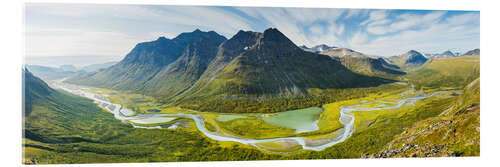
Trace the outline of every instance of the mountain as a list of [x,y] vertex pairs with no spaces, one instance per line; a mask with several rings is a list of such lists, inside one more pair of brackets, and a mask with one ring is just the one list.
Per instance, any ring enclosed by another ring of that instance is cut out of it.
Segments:
[[330,46],[329,46],[325,44],[319,44],[321,45],[317,45],[311,48],[306,47],[308,46],[302,45],[301,44],[300,48],[306,51],[312,52],[314,53],[318,53],[324,51],[326,51],[330,49],[336,48],[338,47]]
[[30,70],[34,75],[38,76],[44,80],[47,81],[61,79],[67,77],[73,76],[84,73],[84,71],[78,70],[72,71],[68,71],[61,68],[50,67],[35,65],[26,65],[26,68]]
[[93,64],[85,66],[79,69],[84,71],[87,72],[92,72],[107,68],[117,63],[118,62],[112,61],[110,62],[109,62],[98,64]]
[[477,49],[471,50],[461,55],[462,56],[476,56],[480,55],[480,49],[479,48]]
[[448,50],[449,51],[446,51],[440,54],[441,57],[452,57],[456,56],[454,53]]
[[359,52],[350,49],[344,48],[333,48],[328,50],[320,52],[320,54],[328,55],[329,56],[342,62],[342,64],[352,71],[363,74],[368,75],[375,76],[398,75],[403,75],[407,73],[398,70],[399,68],[398,66],[388,63],[384,58],[378,57],[371,57]]
[[374,85],[390,81],[379,78],[363,76],[355,73],[343,66],[340,61],[331,58],[325,55],[317,54],[305,51],[298,47],[283,34],[278,30],[274,28],[269,28],[262,33],[247,31],[240,31],[230,39],[222,43],[219,47],[218,52],[216,57],[195,85],[177,98],[178,100],[200,97],[229,96],[260,96],[265,95],[287,97],[307,93],[309,88],[317,88],[321,89],[357,87]]
[[[161,81],[160,77],[165,79],[170,72],[176,72],[178,76],[191,71],[185,71],[188,67],[192,69],[198,69],[198,64],[201,71],[207,62],[198,63],[195,61],[208,61],[215,56],[210,54],[216,54],[212,50],[217,48],[218,44],[227,39],[213,31],[208,32],[204,32],[197,30],[187,33],[182,33],[173,39],[169,39],[161,37],[154,41],[140,43],[135,46],[130,53],[127,54],[123,60],[112,66],[104,70],[74,77],[67,80],[66,82],[108,88],[126,90],[138,90],[148,92],[155,92],[158,87],[169,84],[169,80],[177,80],[181,84],[185,83],[190,84],[194,82],[192,79],[197,77],[200,74],[194,74],[178,80],[172,77],[167,81]],[[200,55],[205,58],[198,58]],[[183,58],[185,61],[178,60]],[[162,90],[169,90],[167,88]],[[190,61],[194,61],[192,64]]]
[[218,46],[227,39],[219,35],[215,35],[206,38],[202,38],[192,43],[188,44],[183,53],[179,58],[161,70],[145,84],[145,91],[155,95],[160,95],[164,98],[168,98],[182,93],[193,85],[205,71],[209,64],[215,58]]
[[418,67],[424,64],[428,59],[420,53],[414,50],[411,50],[401,55],[396,56],[392,56],[388,58],[389,62],[390,60],[392,64],[398,65],[398,66],[406,69],[411,68]]

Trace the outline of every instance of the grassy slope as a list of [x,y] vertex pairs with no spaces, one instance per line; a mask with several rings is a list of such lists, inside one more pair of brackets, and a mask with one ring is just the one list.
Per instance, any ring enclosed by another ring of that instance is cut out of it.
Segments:
[[424,88],[439,88],[448,87],[457,88],[461,89],[474,80],[479,77],[480,69],[480,56],[461,56],[459,57],[439,58],[433,59],[429,59],[423,66],[408,74],[407,77],[411,83],[414,83],[417,89]]
[[410,128],[406,130],[392,141],[381,151],[373,156],[378,157],[428,157],[451,156],[479,156],[480,152],[480,134],[479,130],[480,124],[480,89],[479,78],[464,89],[465,93],[459,98],[455,100],[453,105],[438,116],[417,122]]

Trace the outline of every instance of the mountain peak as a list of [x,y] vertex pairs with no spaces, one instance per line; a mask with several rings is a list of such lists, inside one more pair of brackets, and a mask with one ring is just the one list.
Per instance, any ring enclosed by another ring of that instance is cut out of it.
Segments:
[[408,54],[413,55],[421,55],[418,51],[414,50],[411,50],[407,52]]
[[167,40],[169,39],[163,36],[159,36],[161,37],[158,37],[156,41],[162,41]]
[[278,41],[286,39],[287,40],[289,39],[282,33],[277,29],[275,28],[268,28],[270,29],[266,29],[263,33],[264,38],[270,40],[278,40]]

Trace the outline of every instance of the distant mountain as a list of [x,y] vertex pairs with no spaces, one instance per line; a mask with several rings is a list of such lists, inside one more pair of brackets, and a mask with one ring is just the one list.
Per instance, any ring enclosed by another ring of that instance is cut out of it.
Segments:
[[330,49],[336,48],[338,47],[330,46],[329,46],[325,44],[320,44],[322,45],[317,45],[311,48],[306,47],[308,46],[302,45],[301,44],[300,48],[306,51],[313,52],[313,53],[317,53],[329,50]]
[[480,154],[480,90],[480,79],[478,78],[465,87],[462,95],[458,96],[455,101],[448,108],[444,108],[438,116],[432,117],[415,123],[413,127],[406,128],[401,134],[396,135],[394,139],[385,145],[383,149],[365,157],[377,158],[406,157],[428,157],[459,156],[472,156]]
[[218,45],[227,39],[213,31],[208,32],[204,32],[197,30],[187,33],[182,33],[173,39],[169,39],[161,37],[154,41],[139,43],[135,47],[123,60],[112,66],[104,70],[74,77],[65,82],[117,89],[131,90],[147,92],[153,94],[160,94],[164,93],[169,94],[174,92],[177,93],[181,92],[195,82],[215,55]]
[[462,56],[479,56],[480,54],[480,49],[479,48],[477,49],[471,50],[461,55]]
[[394,64],[400,66],[398,67],[407,68],[411,68],[418,67],[424,64],[428,59],[420,53],[414,50],[411,50],[401,55],[396,56],[392,56],[387,59],[390,61]]
[[47,81],[65,78],[66,77],[68,77],[84,73],[84,71],[78,70],[72,71],[68,71],[61,68],[50,67],[35,65],[26,65],[26,68],[30,70],[34,75],[38,76],[44,80]]
[[407,73],[398,70],[399,68],[398,66],[388,63],[384,58],[378,57],[371,57],[359,52],[350,49],[344,48],[334,48],[319,53],[327,55],[342,62],[342,64],[351,70],[355,72],[367,75],[377,76],[394,75],[403,75]]
[[453,52],[449,50],[446,51],[442,52],[444,53],[429,53],[425,54],[427,58],[428,57],[433,57],[437,58],[446,57],[453,57],[460,56],[460,53],[458,52]]
[[112,61],[110,62],[108,62],[100,64],[93,64],[85,66],[81,68],[79,69],[82,70],[86,72],[92,72],[107,68],[117,63],[118,62]]
[[429,58],[432,57],[437,57],[441,55],[440,53],[425,53],[425,55],[424,53],[425,57]]
[[442,58],[443,57],[451,57],[458,56],[456,55],[452,52],[448,50],[449,51],[446,51],[440,54]]

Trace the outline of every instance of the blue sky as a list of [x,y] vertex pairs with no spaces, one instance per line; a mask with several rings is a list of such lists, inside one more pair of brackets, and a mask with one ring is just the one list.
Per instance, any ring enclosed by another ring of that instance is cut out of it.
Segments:
[[412,49],[425,53],[439,53],[449,49],[455,52],[463,52],[479,47],[479,11],[440,11],[418,10],[380,10],[358,9],[298,8],[231,7],[185,6],[146,5],[108,5],[86,4],[27,4],[25,10],[26,52],[27,56],[82,56],[86,55],[101,56],[116,56],[123,57],[139,42],[155,40],[161,35],[171,39],[182,32],[189,32],[198,28],[204,31],[213,30],[220,34],[230,38],[239,30],[249,30],[261,32],[270,27],[277,28],[298,45],[306,45],[310,47],[319,44],[326,44],[339,47],[347,47],[371,55],[388,56],[397,55]]

